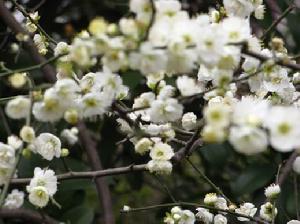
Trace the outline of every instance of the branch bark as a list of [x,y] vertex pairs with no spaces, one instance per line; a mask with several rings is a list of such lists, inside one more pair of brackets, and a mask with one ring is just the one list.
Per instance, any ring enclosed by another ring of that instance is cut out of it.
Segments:
[[[85,125],[83,122],[79,122],[77,126],[79,130],[79,134],[82,144],[85,148],[88,158],[89,161],[93,170],[103,170],[103,168],[100,159],[98,155],[96,142],[93,140],[89,134]],[[98,195],[99,199],[102,203],[104,214],[104,219],[106,224],[111,224],[115,223],[115,219],[114,219],[112,203],[110,191],[105,179],[101,178],[102,177],[97,177],[95,180],[96,186],[98,191]]]
[[[0,0],[0,16],[5,24],[16,34],[21,33],[27,35],[29,35],[23,27],[19,24],[11,13],[6,7],[3,0]],[[32,40],[27,40],[29,41],[24,42],[24,46],[31,56],[36,63],[41,64],[45,62],[47,60],[42,56],[40,55]],[[46,65],[41,68],[45,77],[47,81],[51,82],[55,82],[56,78],[56,74],[54,69],[51,65]]]
[[0,209],[0,216],[1,218],[14,219],[20,219],[23,221],[27,221],[28,223],[45,224],[60,224],[57,221],[46,215],[43,215],[43,216],[39,213],[31,210],[22,208],[16,209],[7,209],[4,208]]
[[[93,179],[97,177],[110,176],[128,173],[131,172],[141,171],[145,171],[146,169],[146,164],[142,164],[140,165],[132,165],[124,167],[113,168],[102,170],[90,171],[80,172],[76,172],[72,171],[65,173],[57,175],[57,178],[59,181],[73,179]],[[16,179],[12,179],[11,183],[12,185],[27,184],[30,182],[31,178],[14,178]]]
[[293,167],[293,164],[295,160],[298,155],[298,154],[295,150],[290,156],[289,158],[283,167],[280,174],[279,175],[278,180],[278,184],[281,185],[283,184],[289,175]]

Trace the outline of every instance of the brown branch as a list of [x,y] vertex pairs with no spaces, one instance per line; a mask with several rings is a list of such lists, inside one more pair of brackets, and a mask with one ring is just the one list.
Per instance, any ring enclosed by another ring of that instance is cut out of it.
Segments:
[[298,154],[295,150],[290,156],[289,158],[284,165],[281,170],[281,174],[280,172],[278,179],[278,184],[281,185],[283,184],[289,175],[293,167],[293,164],[295,160],[298,155]]
[[295,8],[295,5],[290,5],[281,15],[281,11],[277,4],[272,0],[267,0],[267,1],[269,5],[272,10],[271,10],[274,21],[267,29],[264,33],[262,37],[260,38],[263,40],[265,40],[272,30],[276,28],[279,23],[286,18],[291,11]]
[[[82,145],[84,146],[90,163],[93,170],[103,170],[101,162],[97,151],[97,147],[96,143],[91,137],[84,123],[85,122],[80,122],[77,126],[79,130],[79,134]],[[101,201],[103,207],[104,213],[104,223],[108,224],[112,224],[116,222],[115,221],[113,213],[112,203],[110,191],[108,185],[104,179],[98,176],[95,180],[96,186],[98,193],[99,200]]]
[[[0,0],[0,18],[2,18],[3,22],[16,34],[20,33],[25,35],[29,35],[26,31],[16,20],[9,10],[9,9],[6,8],[3,0]],[[31,56],[36,63],[41,64],[45,62],[47,60],[42,56],[40,55],[32,40],[27,40],[29,41],[24,42],[24,46]],[[55,71],[52,66],[48,65],[46,65],[41,68],[45,77],[47,81],[51,82],[55,82],[56,78],[56,74]]]
[[1,209],[0,210],[0,216],[1,218],[14,219],[22,219],[20,220],[26,221],[30,223],[43,224],[58,224],[59,222],[50,217],[46,215],[43,215],[43,216],[39,213],[32,210],[22,208],[16,209],[7,209],[3,208]]
[[[132,165],[124,167],[112,168],[109,169],[92,171],[78,172],[71,171],[66,173],[57,175],[57,179],[60,181],[64,180],[77,179],[93,179],[97,177],[110,176],[128,173],[138,171],[145,171],[146,169],[146,164],[143,164],[139,165]],[[31,178],[14,178],[16,179],[12,179],[11,183],[12,185],[27,184],[30,182]]]

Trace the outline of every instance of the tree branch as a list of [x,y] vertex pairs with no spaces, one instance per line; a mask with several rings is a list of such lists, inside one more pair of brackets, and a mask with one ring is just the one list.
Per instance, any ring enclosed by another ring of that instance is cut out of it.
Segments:
[[[85,125],[83,122],[79,122],[77,126],[79,130],[79,133],[80,139],[86,150],[87,156],[93,170],[103,170],[102,165],[100,159],[98,155],[96,142],[91,138]],[[112,224],[115,223],[113,212],[111,196],[109,188],[106,182],[103,178],[99,177],[98,176],[95,180],[97,190],[99,199],[102,203],[103,208],[104,212],[104,222],[108,224]]]
[[24,221],[28,221],[29,223],[44,224],[42,223],[49,224],[59,224],[59,222],[50,217],[45,215],[43,216],[37,212],[27,209],[22,208],[16,209],[9,209],[4,208],[0,209],[0,216],[1,218],[14,219],[20,219]]
[[[57,175],[57,178],[59,181],[73,179],[93,179],[97,177],[110,176],[128,173],[130,172],[141,171],[145,171],[146,169],[146,164],[143,164],[139,165],[132,165],[124,167],[112,168],[109,169],[92,171],[78,172],[71,171],[66,173]],[[16,179],[12,179],[11,183],[12,185],[27,184],[30,182],[31,178],[14,178]]]
[[[0,17],[9,28],[16,34],[21,33],[27,35],[29,35],[28,34],[24,28],[19,24],[9,10],[6,8],[3,0],[0,0]],[[47,60],[42,56],[40,55],[32,40],[27,40],[29,41],[24,42],[24,46],[31,56],[36,63],[41,64],[45,62]],[[46,79],[50,82],[55,82],[56,78],[56,74],[54,69],[49,65],[46,65],[41,68]]]
[[298,154],[295,150],[290,156],[289,158],[281,170],[281,174],[280,172],[278,179],[278,184],[281,185],[284,183],[286,179],[289,175],[293,167],[293,164],[295,160],[298,155]]

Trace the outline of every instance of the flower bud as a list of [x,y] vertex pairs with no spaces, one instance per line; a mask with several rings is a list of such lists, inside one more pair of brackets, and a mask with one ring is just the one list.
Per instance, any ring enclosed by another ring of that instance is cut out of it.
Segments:
[[30,143],[35,139],[35,132],[33,128],[29,126],[23,126],[21,130],[20,131],[20,135],[21,139],[25,142]]
[[77,123],[79,118],[78,116],[78,112],[74,109],[70,109],[66,111],[64,115],[64,119],[69,123],[71,124],[75,124]]
[[69,154],[69,150],[66,148],[62,148],[61,151],[61,157],[67,157]]
[[27,159],[30,159],[32,153],[30,149],[26,148],[25,147],[22,151],[22,156]]
[[13,75],[9,76],[9,78],[8,79],[12,87],[16,88],[20,88],[24,86],[25,85],[27,80],[26,79],[26,73],[14,73]]

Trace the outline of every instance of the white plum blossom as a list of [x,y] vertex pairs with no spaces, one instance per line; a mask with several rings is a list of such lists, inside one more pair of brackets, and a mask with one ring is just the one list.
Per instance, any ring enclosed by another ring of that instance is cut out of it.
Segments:
[[[239,214],[241,214],[252,217],[254,216],[257,210],[257,208],[255,208],[255,207],[252,203],[246,202],[248,203],[241,204],[239,208],[235,209],[235,212]],[[249,221],[249,219],[242,217],[238,217],[238,220],[241,221]]]
[[53,196],[57,191],[57,178],[53,170],[49,169],[44,170],[38,167],[37,166],[34,170],[34,175],[30,182],[30,183],[26,188],[26,189],[29,193],[33,191],[36,187],[44,187],[46,191],[49,196]]
[[277,184],[272,184],[266,188],[265,191],[265,196],[270,199],[274,199],[277,198],[277,197],[281,191],[280,186]]
[[50,133],[43,133],[39,135],[34,142],[35,148],[36,148],[36,152],[41,155],[44,159],[51,161],[54,157],[59,158],[61,154],[61,142],[59,138],[54,135]]
[[158,99],[152,102],[149,111],[149,113],[151,121],[159,123],[171,121],[175,121],[181,118],[183,111],[183,106],[179,103],[177,99],[173,98],[167,98],[169,99],[162,100]]
[[24,197],[25,195],[23,191],[20,191],[16,189],[13,189],[7,196],[6,198],[3,206],[6,208],[11,209],[16,209],[22,207],[22,206],[24,202]]
[[29,201],[34,205],[37,207],[42,208],[46,206],[48,204],[49,200],[49,196],[48,192],[46,188],[42,186],[38,186],[34,188],[29,192]]
[[291,220],[286,224],[300,224],[300,221],[298,220]]
[[274,206],[272,203],[268,202],[267,202],[261,206],[260,209],[260,217],[265,220],[269,222],[271,222],[276,216],[278,211],[276,207],[275,209]]
[[197,124],[197,116],[192,112],[187,112],[189,113],[185,113],[182,117],[182,127],[186,130],[191,130],[195,129],[195,128]]
[[251,155],[263,152],[267,149],[268,141],[267,135],[266,132],[261,129],[255,127],[243,126],[233,126],[235,127],[231,127],[229,135],[229,141],[237,152],[247,155]]
[[173,157],[174,153],[172,147],[169,145],[165,143],[156,143],[153,147],[150,152],[150,157],[154,160],[169,160]]
[[217,214],[214,218],[214,224],[227,224],[227,218],[224,216],[220,214]]
[[5,111],[9,118],[16,119],[26,118],[28,115],[30,111],[30,99],[26,98],[22,96],[19,96],[13,99],[8,102],[5,108]]
[[197,208],[196,218],[203,222],[204,224],[208,224],[213,222],[214,215],[211,213],[210,213],[208,209],[202,208]]
[[199,83],[196,82],[196,80],[187,76],[181,76],[177,78],[176,83],[179,90],[182,96],[190,96],[201,92],[204,91],[204,87]]
[[275,106],[271,108],[270,112],[267,117],[265,122],[265,126],[270,130],[270,141],[275,150],[282,152],[287,152],[291,151],[295,148],[300,146],[300,127],[296,121],[300,119],[300,113],[299,109],[293,107]]

